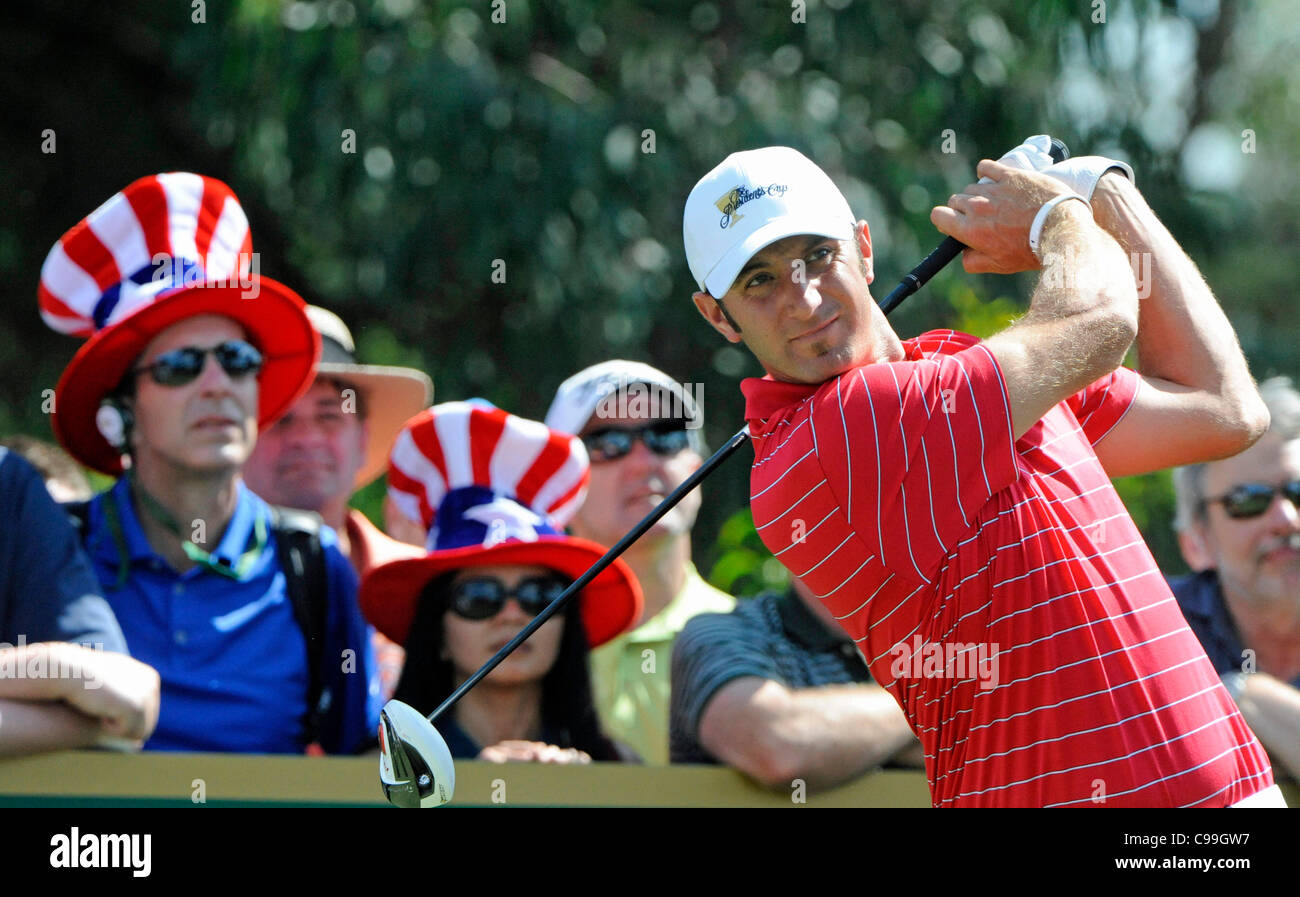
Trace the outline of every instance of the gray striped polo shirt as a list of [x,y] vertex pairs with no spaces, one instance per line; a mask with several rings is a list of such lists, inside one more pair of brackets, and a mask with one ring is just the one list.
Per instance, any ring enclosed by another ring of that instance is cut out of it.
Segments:
[[719,689],[736,678],[752,676],[776,681],[791,689],[872,681],[864,661],[851,640],[842,632],[830,630],[791,590],[784,593],[770,592],[739,601],[735,610],[727,614],[707,613],[691,618],[674,643],[671,672],[670,756],[673,763],[718,763],[698,741],[699,721],[708,702]]

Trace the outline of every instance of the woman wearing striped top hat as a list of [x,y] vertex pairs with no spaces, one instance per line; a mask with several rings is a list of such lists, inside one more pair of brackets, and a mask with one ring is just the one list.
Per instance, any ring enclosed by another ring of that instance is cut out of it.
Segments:
[[[480,402],[454,402],[438,405],[409,420],[393,445],[388,472],[389,494],[396,507],[428,530],[426,556],[383,564],[366,575],[361,588],[362,610],[380,631],[406,648],[407,660],[394,697],[427,715],[604,553],[603,547],[560,531],[584,499],[589,477],[587,454],[579,440]],[[599,728],[587,668],[587,651],[635,625],[641,615],[642,593],[631,570],[620,559],[599,576],[563,612],[547,622],[437,723],[453,757],[554,762],[636,759],[634,754],[611,741]]]

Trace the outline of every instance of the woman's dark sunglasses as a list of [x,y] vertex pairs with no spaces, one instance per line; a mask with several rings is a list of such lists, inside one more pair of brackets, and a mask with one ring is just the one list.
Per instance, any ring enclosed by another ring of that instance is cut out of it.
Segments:
[[463,618],[471,620],[484,620],[493,617],[503,609],[508,598],[514,597],[526,614],[536,616],[563,593],[568,584],[564,581],[554,577],[536,578],[523,580],[512,590],[507,590],[504,584],[497,579],[483,577],[464,580],[452,586],[449,606],[452,611]]
[[653,453],[662,456],[673,456],[690,446],[690,434],[683,421],[656,421],[640,428],[607,427],[589,433],[582,438],[591,460],[595,462],[613,461],[630,453],[637,440],[641,440]]
[[1300,509],[1300,480],[1292,480],[1277,486],[1261,483],[1248,483],[1235,486],[1222,496],[1208,499],[1206,503],[1222,503],[1228,516],[1235,519],[1243,519],[1257,517],[1266,512],[1272,504],[1275,495],[1280,493]]
[[151,363],[132,370],[134,374],[149,373],[154,382],[163,386],[180,386],[192,382],[201,374],[209,354],[213,355],[228,376],[235,378],[258,372],[262,368],[263,356],[253,345],[241,340],[230,340],[208,349],[190,346],[180,348],[161,354]]

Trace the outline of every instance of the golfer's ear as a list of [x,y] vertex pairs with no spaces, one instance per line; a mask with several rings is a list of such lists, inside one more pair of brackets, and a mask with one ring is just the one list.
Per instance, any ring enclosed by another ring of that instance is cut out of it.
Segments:
[[692,298],[701,315],[726,339],[732,343],[741,342],[741,337],[730,324],[717,301],[708,293],[698,291],[693,293]]
[[874,280],[874,260],[872,255],[870,234],[867,222],[863,219],[856,223],[854,235],[862,254],[866,271],[866,279],[869,284]]
[[1189,568],[1195,572],[1200,572],[1214,568],[1214,559],[1203,529],[1199,524],[1194,523],[1177,533],[1180,550]]

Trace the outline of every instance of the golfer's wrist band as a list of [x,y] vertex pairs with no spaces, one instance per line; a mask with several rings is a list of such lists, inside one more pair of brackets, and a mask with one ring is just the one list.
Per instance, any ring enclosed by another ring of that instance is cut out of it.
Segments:
[[1028,238],[1029,246],[1034,256],[1041,261],[1041,257],[1039,253],[1039,244],[1042,230],[1048,215],[1059,204],[1068,200],[1077,200],[1085,204],[1091,213],[1091,206],[1089,201],[1081,195],[1072,192],[1057,195],[1045,202],[1038,211],[1031,225]]

